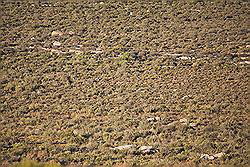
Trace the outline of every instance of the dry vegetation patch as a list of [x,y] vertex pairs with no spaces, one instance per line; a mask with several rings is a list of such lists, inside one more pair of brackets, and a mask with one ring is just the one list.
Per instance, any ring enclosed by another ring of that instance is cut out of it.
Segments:
[[224,166],[247,166],[249,157],[247,146],[249,137],[248,119],[249,113],[249,29],[248,20],[249,2],[241,0],[233,1],[166,1],[162,0],[152,1],[87,1],[65,1],[61,2],[49,1],[6,1],[0,1],[1,20],[0,73],[0,164],[15,164],[25,158],[42,162],[24,161],[16,166],[47,166],[43,162],[54,162],[63,166],[71,165],[102,166]]

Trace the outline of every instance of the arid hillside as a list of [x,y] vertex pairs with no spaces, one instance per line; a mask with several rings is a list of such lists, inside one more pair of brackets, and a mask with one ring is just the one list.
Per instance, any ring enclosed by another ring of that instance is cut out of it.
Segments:
[[249,73],[250,55],[249,20],[250,2],[242,0],[191,0],[187,1],[175,0],[123,0],[43,1],[19,1],[1,0],[0,4],[1,28],[0,47],[0,165],[12,164],[27,159],[63,165],[112,166],[169,166],[173,165],[194,166],[207,166],[211,164],[217,166],[249,166],[249,104]]

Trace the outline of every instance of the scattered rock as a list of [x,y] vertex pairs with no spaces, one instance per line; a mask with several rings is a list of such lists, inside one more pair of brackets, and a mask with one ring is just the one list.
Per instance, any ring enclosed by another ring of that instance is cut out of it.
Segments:
[[220,158],[225,155],[225,153],[221,153],[223,152],[212,155],[216,158]]
[[241,60],[248,60],[250,58],[248,57],[240,57]]
[[151,146],[141,146],[138,150],[140,153],[145,154],[152,154],[156,152],[156,149]]
[[73,35],[76,33],[72,31],[70,31],[66,34]]
[[63,34],[63,32],[59,31],[53,31],[51,34],[51,36],[62,36]]
[[241,61],[243,62],[239,62],[239,64],[244,64],[242,65],[247,64],[249,65],[250,63],[250,61]]
[[214,160],[215,159],[214,156],[211,156],[207,154],[201,154],[200,158],[203,159],[210,160]]
[[50,51],[54,53],[64,53],[62,51],[55,49],[51,49]]
[[187,122],[189,121],[185,118],[181,119],[180,118],[179,122],[185,124],[189,123]]
[[153,121],[156,119],[154,118],[148,118],[147,121],[150,121],[148,122]]
[[160,117],[151,117],[153,118],[148,118],[147,121],[151,122],[155,121],[159,121],[160,119]]
[[68,53],[79,53],[77,54],[85,53],[83,51],[74,49],[69,49]]
[[101,51],[92,51],[91,53],[97,54],[101,54],[103,52]]
[[154,147],[150,146],[141,146],[139,149],[139,151],[147,150],[148,149],[152,149]]
[[191,60],[193,58],[185,56],[182,56],[175,59],[180,60]]
[[132,148],[134,145],[124,145],[122,146],[118,146],[110,149],[113,150],[123,150]]
[[215,159],[214,156],[209,156],[208,159],[210,160],[214,160]]
[[61,47],[61,43],[57,41],[55,41],[54,43],[53,41],[53,46],[59,47],[60,45]]
[[187,95],[184,96],[180,99],[184,100],[189,98],[189,96]]
[[41,134],[41,130],[39,129],[34,129],[32,132],[33,135],[37,135]]
[[192,127],[196,127],[197,125],[197,123],[190,123],[189,126]]

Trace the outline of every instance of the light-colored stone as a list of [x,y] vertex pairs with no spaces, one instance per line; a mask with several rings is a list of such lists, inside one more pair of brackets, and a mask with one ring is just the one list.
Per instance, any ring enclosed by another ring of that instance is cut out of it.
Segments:
[[63,32],[59,31],[53,31],[51,34],[51,36],[62,36],[63,34]]
[[220,158],[225,155],[225,153],[221,153],[223,152],[212,155],[217,158]]
[[188,123],[188,120],[185,118],[179,120],[181,124],[182,123]]
[[208,160],[214,160],[215,159],[214,156],[210,156],[209,155]]
[[158,117],[150,117],[152,118],[148,118],[147,121],[151,122],[152,121],[158,121],[162,118]]
[[70,35],[74,35],[76,33],[72,31],[69,31],[68,34]]
[[198,125],[195,123],[190,123],[189,126],[192,127],[196,127]]
[[157,121],[161,120],[161,118],[159,117],[155,117],[156,122]]
[[50,51],[54,53],[64,53],[62,51],[55,49],[51,49]]
[[118,146],[110,149],[113,150],[120,150],[129,149],[133,147],[135,145],[125,145],[121,146]]
[[189,96],[187,95],[184,96],[180,99],[184,100],[189,98]]
[[216,158],[213,156],[211,156],[207,154],[201,154],[200,158],[203,159],[210,160],[214,160]]
[[56,41],[54,43],[53,41],[53,46],[57,46],[58,47],[62,45],[60,42]]
[[149,154],[157,152],[156,151],[155,147],[154,149],[153,146],[142,146],[137,150],[144,154]]
[[139,149],[139,151],[148,150],[149,148],[149,150],[154,148],[151,146],[141,146]]
[[250,61],[241,61],[243,62],[239,62],[239,64],[244,64],[242,65],[247,64],[249,65],[250,63]]
[[200,158],[203,159],[208,159],[209,155],[207,154],[201,154]]
[[176,58],[179,60],[188,60],[193,59],[191,57],[183,56]]
[[250,59],[250,57],[240,57],[241,60],[245,60]]
[[79,135],[80,134],[79,130],[73,130],[73,134],[75,135]]

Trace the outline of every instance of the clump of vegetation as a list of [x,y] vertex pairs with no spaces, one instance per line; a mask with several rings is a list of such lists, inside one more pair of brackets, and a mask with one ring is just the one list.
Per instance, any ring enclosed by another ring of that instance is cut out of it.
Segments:
[[13,167],[60,167],[60,165],[55,163],[39,163],[35,161],[31,160],[24,160],[12,166]]
[[128,52],[122,52],[118,58],[118,64],[121,65],[126,63],[130,61],[132,58],[131,54]]

